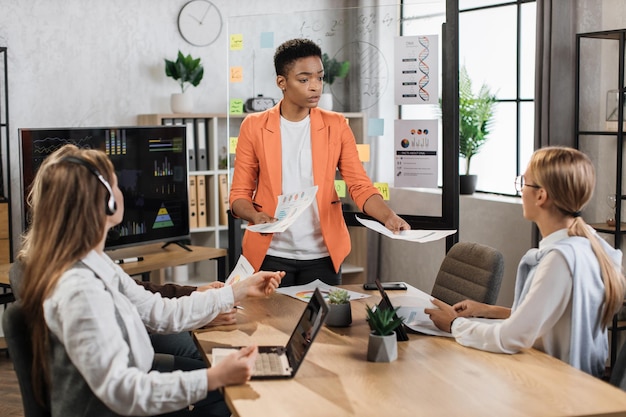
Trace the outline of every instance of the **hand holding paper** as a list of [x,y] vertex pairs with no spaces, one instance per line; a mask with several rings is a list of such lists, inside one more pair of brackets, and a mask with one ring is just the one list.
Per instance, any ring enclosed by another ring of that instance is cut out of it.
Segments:
[[256,224],[247,226],[248,230],[261,233],[270,233],[281,232],[285,230],[294,223],[297,219],[314,200],[319,186],[315,186],[299,192],[290,194],[282,195],[278,196],[278,204],[274,216],[278,220],[270,223]]
[[423,243],[438,240],[452,234],[456,233],[456,230],[403,230],[396,234],[395,234],[389,230],[379,222],[365,219],[355,216],[357,220],[366,227],[377,232],[393,239],[395,239]]

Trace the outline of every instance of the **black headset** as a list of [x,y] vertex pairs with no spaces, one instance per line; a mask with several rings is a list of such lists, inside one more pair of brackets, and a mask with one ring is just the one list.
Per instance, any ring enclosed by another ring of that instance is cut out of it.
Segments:
[[113,215],[117,209],[117,205],[113,193],[112,188],[109,183],[102,175],[95,166],[83,159],[77,157],[69,156],[64,158],[59,162],[68,162],[84,166],[86,168],[100,181],[107,190],[108,194],[108,199],[105,207],[105,211],[107,215]]

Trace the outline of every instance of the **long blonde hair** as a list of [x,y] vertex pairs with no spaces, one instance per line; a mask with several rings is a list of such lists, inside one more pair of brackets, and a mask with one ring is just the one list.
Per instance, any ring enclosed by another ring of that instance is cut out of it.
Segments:
[[540,149],[534,152],[528,167],[534,178],[535,182],[546,190],[554,205],[563,215],[572,216],[574,220],[568,231],[568,235],[585,237],[590,241],[592,249],[599,263],[605,289],[605,301],[601,319],[603,326],[608,326],[611,322],[613,316],[622,306],[626,284],[621,268],[617,269],[609,256],[602,247],[596,234],[592,232],[580,214],[592,196],[595,185],[595,172],[592,162],[585,154],[573,148],[552,146]]
[[21,286],[22,304],[30,326],[33,351],[33,381],[36,397],[40,403],[45,403],[44,394],[49,378],[48,349],[49,331],[44,319],[43,304],[53,291],[62,274],[103,240],[106,224],[105,202],[108,198],[108,191],[85,166],[65,160],[68,156],[78,158],[92,165],[110,182],[114,174],[114,166],[103,151],[80,149],[73,145],[66,145],[53,153],[43,162],[36,175],[28,195],[30,227],[24,236],[18,259],[24,266]]

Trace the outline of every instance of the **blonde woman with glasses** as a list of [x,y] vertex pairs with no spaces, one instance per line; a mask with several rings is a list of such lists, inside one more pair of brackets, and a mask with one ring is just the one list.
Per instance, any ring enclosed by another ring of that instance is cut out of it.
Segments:
[[[450,333],[462,345],[488,351],[512,354],[526,348],[534,347],[595,376],[603,376],[608,352],[607,326],[624,301],[625,280],[621,270],[622,253],[609,245],[581,218],[581,212],[592,196],[595,183],[594,167],[588,157],[575,149],[564,147],[548,147],[535,151],[524,175],[516,179],[516,190],[521,193],[524,217],[537,225],[542,237],[538,249],[530,249],[520,261],[517,274],[514,300],[512,308],[482,304],[471,300],[466,300],[450,306],[438,300],[432,301],[438,308],[424,310],[439,328]],[[469,317],[480,317],[501,320],[487,321],[473,321]]]

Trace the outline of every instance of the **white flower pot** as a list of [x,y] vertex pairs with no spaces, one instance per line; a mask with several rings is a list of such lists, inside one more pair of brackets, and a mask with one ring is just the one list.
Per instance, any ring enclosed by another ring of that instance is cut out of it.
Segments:
[[391,335],[385,336],[381,336],[370,333],[368,343],[367,360],[373,362],[391,362],[397,359],[398,354],[397,349],[397,341],[395,331]]
[[171,95],[171,109],[173,113],[189,113],[193,112],[193,98],[190,93],[186,92],[184,93],[175,93]]
[[318,107],[319,107],[326,110],[332,110],[333,108],[333,97],[331,93],[325,93],[321,94],[320,99],[318,103]]

